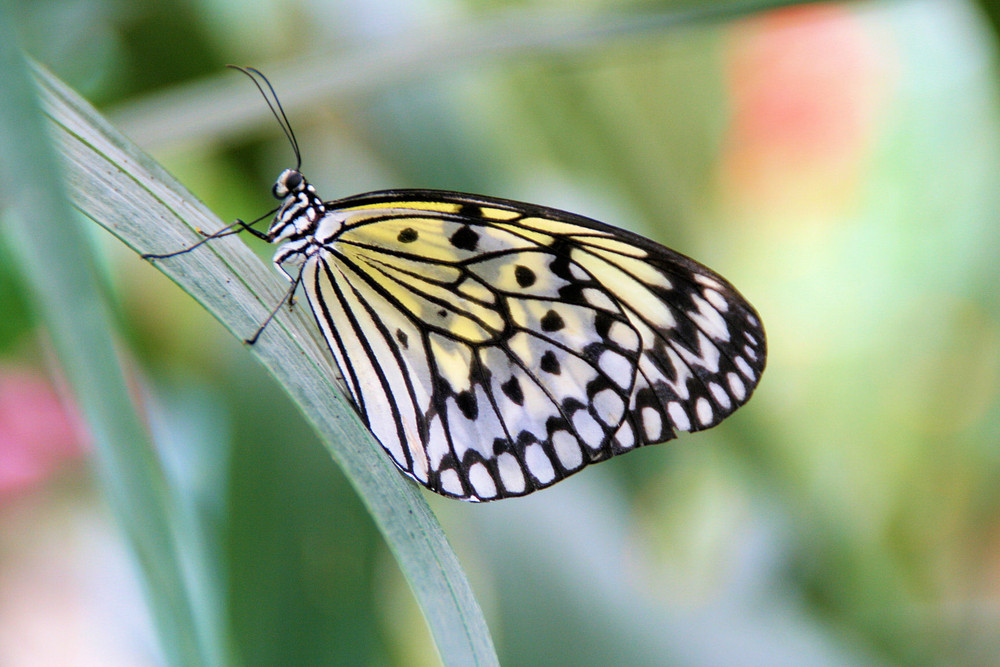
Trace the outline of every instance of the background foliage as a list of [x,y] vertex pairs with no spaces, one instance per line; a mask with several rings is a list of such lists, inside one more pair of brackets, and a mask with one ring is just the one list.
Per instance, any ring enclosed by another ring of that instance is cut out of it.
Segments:
[[[293,2],[48,0],[11,4],[25,50],[92,101],[224,219],[254,217],[271,207],[270,184],[292,158],[279,130],[248,83],[222,65],[251,63],[272,77],[303,145],[305,172],[327,198],[392,187],[452,188],[561,207],[642,232],[703,261],[733,281],[758,308],[768,329],[771,358],[761,387],[749,405],[717,429],[622,457],[523,500],[474,507],[428,496],[477,592],[503,664],[993,664],[998,653],[1000,578],[999,310],[996,294],[1000,195],[996,47],[990,8],[944,0],[764,7],[670,3],[305,0]],[[218,481],[203,498],[220,579],[206,595],[222,600],[231,659],[250,664],[435,664],[438,658],[411,594],[365,509],[295,407],[239,343],[165,277],[92,225],[127,367],[148,387],[149,423],[169,433],[166,458],[195,478],[205,466]],[[66,664],[66,656],[84,656],[96,664],[154,664],[161,659],[131,562],[108,516],[71,408],[56,400],[61,377],[5,247],[0,250],[0,664]]]

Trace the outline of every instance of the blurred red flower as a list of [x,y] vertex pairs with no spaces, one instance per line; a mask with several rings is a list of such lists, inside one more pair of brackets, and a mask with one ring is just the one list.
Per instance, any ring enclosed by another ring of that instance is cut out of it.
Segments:
[[0,495],[25,491],[42,482],[64,461],[77,458],[88,449],[81,423],[74,409],[61,399],[51,382],[42,374],[30,368],[0,367]]

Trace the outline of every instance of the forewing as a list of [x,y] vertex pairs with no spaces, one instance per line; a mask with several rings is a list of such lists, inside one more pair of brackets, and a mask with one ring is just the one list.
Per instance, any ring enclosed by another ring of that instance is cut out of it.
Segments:
[[[677,431],[697,431],[715,426],[748,400],[758,382],[766,364],[766,338],[761,322],[753,307],[721,276],[691,259],[637,235],[584,219],[578,231],[566,230],[570,259],[609,290],[641,338],[642,353],[630,404],[629,422],[640,445],[659,443],[675,437]],[[544,218],[524,218],[519,223],[533,228],[547,225]]]

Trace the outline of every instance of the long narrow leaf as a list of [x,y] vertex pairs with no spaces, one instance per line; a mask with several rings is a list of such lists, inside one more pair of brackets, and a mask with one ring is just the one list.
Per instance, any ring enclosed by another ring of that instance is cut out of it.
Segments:
[[83,227],[68,201],[27,65],[16,46],[15,32],[0,2],[0,148],[0,178],[4,183],[4,228],[38,316],[45,323],[63,369],[95,441],[97,470],[109,503],[141,565],[147,595],[166,660],[173,665],[222,665],[223,643],[204,628],[215,626],[199,617],[190,585],[191,565],[182,560],[169,496],[159,459],[131,401],[114,342],[111,319],[99,285],[98,273]]
[[[487,626],[465,577],[437,521],[416,486],[398,473],[337,388],[336,374],[315,327],[302,307],[290,312],[284,308],[251,350],[288,392],[313,425],[366,504],[397,559],[416,596],[444,662],[453,665],[497,664]],[[48,73],[38,71],[44,104],[62,148],[75,207],[140,253],[167,252],[190,245],[199,239],[196,229],[214,230],[224,225],[157,164],[106,123],[100,115]],[[206,244],[196,251],[157,262],[157,266],[186,290],[241,340],[250,335],[284,293],[287,286],[234,236]]]

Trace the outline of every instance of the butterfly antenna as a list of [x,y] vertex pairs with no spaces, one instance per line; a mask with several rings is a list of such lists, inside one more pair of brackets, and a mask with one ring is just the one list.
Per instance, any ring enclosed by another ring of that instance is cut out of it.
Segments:
[[[301,155],[296,137],[281,103],[271,83],[259,70],[251,67],[246,68],[234,65],[226,66],[246,74],[258,89],[272,113],[278,122],[290,143],[296,158],[296,171],[301,168]],[[260,77],[266,85],[271,94],[270,98],[257,80],[254,74]]]

